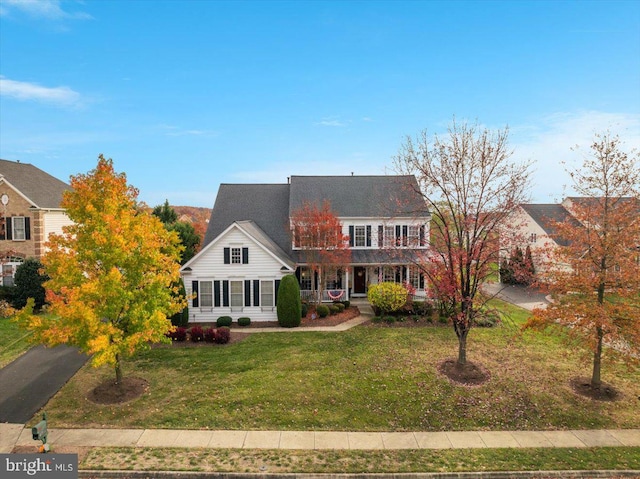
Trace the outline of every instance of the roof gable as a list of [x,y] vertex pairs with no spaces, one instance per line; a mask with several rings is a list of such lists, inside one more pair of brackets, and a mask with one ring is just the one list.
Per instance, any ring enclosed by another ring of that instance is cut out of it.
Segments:
[[557,230],[554,226],[554,223],[560,223],[569,220],[573,222],[577,225],[579,224],[564,206],[556,204],[521,204],[520,207],[544,230],[546,234],[558,244],[562,246],[567,246],[569,241],[560,237]]
[[60,208],[64,191],[72,190],[70,186],[36,167],[27,163],[22,163],[4,160],[0,160],[0,180],[4,179],[9,183],[17,190],[30,202],[35,206],[39,208],[47,209],[51,208],[55,209]]

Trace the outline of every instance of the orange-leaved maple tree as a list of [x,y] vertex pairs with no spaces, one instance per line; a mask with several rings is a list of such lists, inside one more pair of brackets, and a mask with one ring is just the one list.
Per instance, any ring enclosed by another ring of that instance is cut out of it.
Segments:
[[62,344],[74,345],[92,356],[92,366],[109,365],[115,368],[116,384],[122,383],[121,361],[153,343],[169,341],[165,334],[173,328],[167,317],[186,307],[186,299],[172,290],[178,284],[180,247],[177,234],[166,230],[160,220],[146,211],[137,201],[138,190],[127,184],[125,173],[115,173],[112,160],[100,155],[95,169],[86,174],[80,174],[71,178],[71,191],[65,192],[62,204],[73,224],[63,228],[63,234],[50,236],[42,263],[50,279],[44,284],[50,315],[32,315],[28,305],[18,319],[24,327],[33,332],[32,340],[51,346]]
[[299,249],[302,253],[304,260],[308,267],[318,278],[316,292],[314,278],[311,279],[311,286],[319,303],[322,298],[325,276],[347,266],[351,258],[351,251],[349,247],[349,236],[343,234],[341,222],[333,212],[329,200],[324,200],[321,206],[307,201],[299,208],[291,212],[290,219],[291,232],[294,248]]
[[569,245],[550,248],[548,252],[548,263],[541,274],[541,281],[547,285],[555,300],[545,309],[537,309],[525,326],[542,329],[550,325],[566,327],[570,337],[578,338],[592,357],[591,390],[599,391],[602,385],[601,374],[603,347],[609,345],[611,353],[619,353],[629,361],[637,360],[640,353],[640,156],[623,152],[619,137],[606,133],[596,137],[581,169],[570,172],[575,188],[582,196],[564,200],[573,218],[553,224],[558,236],[567,240]]

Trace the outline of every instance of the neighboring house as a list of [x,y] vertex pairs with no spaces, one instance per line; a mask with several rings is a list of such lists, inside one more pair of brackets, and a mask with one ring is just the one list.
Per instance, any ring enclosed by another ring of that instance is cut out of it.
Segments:
[[45,251],[45,243],[51,233],[62,233],[62,227],[72,223],[61,206],[63,192],[70,189],[70,186],[30,164],[4,160],[0,160],[0,263],[2,267],[2,285],[11,286],[16,267],[28,257],[41,258]]
[[[572,221],[577,227],[581,224],[574,216],[574,205],[589,206],[598,202],[599,198],[567,197],[559,204],[520,204],[516,213],[512,218],[511,225],[515,227],[515,233],[510,232],[510,238],[503,238],[504,250],[502,254],[508,257],[510,249],[518,245],[524,250],[528,245],[531,249],[534,266],[537,273],[545,270],[545,266],[548,262],[548,254],[555,248],[569,245],[571,239],[561,237],[554,225],[567,221]],[[571,269],[570,265],[564,266]],[[624,200],[630,202],[630,198]]]
[[[418,295],[424,295],[424,278],[415,265],[428,249],[430,215],[414,176],[293,176],[287,184],[222,184],[219,189],[201,251],[181,268],[187,293],[194,296],[189,303],[189,321],[211,322],[223,315],[237,317],[248,316],[254,321],[272,321],[277,319],[275,308],[280,279],[287,274],[295,274],[299,281],[303,297],[310,297],[311,290],[317,290],[317,281],[324,281],[324,301],[341,300],[366,296],[368,286],[382,281],[410,282]],[[319,205],[326,199],[341,222],[343,235],[348,235],[352,262],[340,270],[329,272],[319,279],[305,264],[303,251],[294,247],[290,231],[290,214],[309,202]]]

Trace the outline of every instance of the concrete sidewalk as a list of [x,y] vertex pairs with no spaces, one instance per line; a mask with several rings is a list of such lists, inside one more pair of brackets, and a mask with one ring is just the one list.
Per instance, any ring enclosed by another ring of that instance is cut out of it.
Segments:
[[[68,446],[103,447],[153,447],[253,449],[370,450],[482,448],[548,448],[629,447],[640,447],[640,429],[612,430],[532,431],[463,431],[441,432],[356,432],[334,431],[263,431],[140,429],[62,429],[54,428],[49,430],[49,443],[54,447]],[[0,428],[0,453],[8,453],[16,446],[36,446],[40,443],[32,439],[30,428],[26,428],[21,424],[1,423]]]

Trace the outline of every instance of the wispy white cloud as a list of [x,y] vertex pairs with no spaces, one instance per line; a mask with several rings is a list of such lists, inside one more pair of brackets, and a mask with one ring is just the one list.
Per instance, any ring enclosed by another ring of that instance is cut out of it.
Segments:
[[4,96],[24,101],[37,101],[68,106],[79,106],[81,101],[81,95],[77,92],[66,86],[52,87],[45,87],[34,83],[12,80],[0,75],[0,96]]
[[0,16],[9,16],[15,13],[23,13],[31,17],[48,20],[86,20],[94,18],[86,12],[73,12],[63,9],[61,0],[3,0],[0,6]]
[[633,149],[640,150],[640,114],[613,113],[594,111],[556,113],[539,119],[527,124],[515,125],[510,128],[511,143],[515,150],[513,159],[532,160],[534,170],[532,190],[533,200],[540,203],[553,202],[573,193],[569,175],[565,172],[565,168],[574,169],[582,165],[584,155],[588,155],[596,133],[602,133],[608,130],[614,134],[618,134],[624,143],[623,147],[628,153]]
[[319,126],[336,127],[346,127],[351,122],[349,121],[340,120],[338,117],[326,117],[321,120],[315,123],[315,125]]

